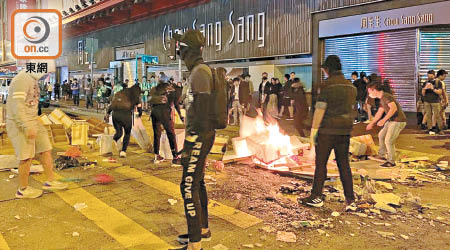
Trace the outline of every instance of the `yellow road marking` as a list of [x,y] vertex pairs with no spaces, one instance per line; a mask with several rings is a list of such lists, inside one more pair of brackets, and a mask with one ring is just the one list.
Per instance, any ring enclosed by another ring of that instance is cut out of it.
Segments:
[[[149,186],[165,194],[176,198],[181,199],[180,187],[172,182],[166,181],[154,176],[152,176],[143,172],[129,167],[125,166],[114,169],[116,172],[131,178],[135,178],[136,180]],[[209,200],[209,213],[225,220],[241,228],[248,228],[262,222],[262,220],[253,216],[233,208],[212,200]]]
[[[118,211],[100,200],[90,193],[75,184],[71,183],[68,190],[55,192],[57,195],[71,206],[73,206],[77,203],[85,203],[87,207],[78,211],[92,221],[122,245],[127,248],[144,245],[149,249],[164,250],[171,248],[171,246],[155,235],[146,230],[146,229]],[[33,177],[40,182],[45,182],[44,176],[41,175]],[[55,174],[55,178],[61,178],[61,176]]]
[[1,233],[0,234],[0,250],[10,250],[10,249],[6,241],[3,237]]

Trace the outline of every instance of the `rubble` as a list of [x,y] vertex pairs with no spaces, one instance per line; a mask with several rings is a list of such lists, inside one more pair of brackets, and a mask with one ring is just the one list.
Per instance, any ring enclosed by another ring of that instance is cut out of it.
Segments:
[[72,235],[74,237],[78,237],[81,235],[77,232],[73,232]]
[[297,239],[296,235],[292,232],[278,231],[277,234],[276,240],[279,241],[289,243],[294,243],[298,240]]
[[382,202],[377,202],[379,203],[376,203],[374,207],[377,209],[387,212],[394,213],[398,212],[397,211],[395,208],[387,204]]
[[214,245],[213,250],[229,250],[229,248],[221,244],[219,244],[215,246]]
[[406,240],[410,239],[409,238],[408,236],[402,234],[399,236]]
[[376,231],[378,234],[386,238],[391,238],[395,236],[394,233],[389,232],[377,231]]
[[252,244],[243,244],[243,247],[253,249],[254,247],[254,245]]
[[381,181],[377,181],[375,182],[377,187],[380,188],[382,188],[388,191],[392,191],[394,189],[392,185],[389,183]]
[[177,204],[178,201],[173,199],[168,199],[169,204],[172,206],[176,204]]

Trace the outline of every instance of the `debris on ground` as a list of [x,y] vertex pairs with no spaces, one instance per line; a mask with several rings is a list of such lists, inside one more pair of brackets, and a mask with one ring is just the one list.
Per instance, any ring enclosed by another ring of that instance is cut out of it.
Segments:
[[295,227],[290,224],[294,221],[307,221],[311,216],[312,209],[299,205],[295,197],[280,192],[280,187],[284,185],[291,185],[305,190],[301,195],[306,197],[306,189],[310,191],[310,186],[306,181],[298,180],[294,180],[290,177],[284,177],[277,173],[270,172],[263,169],[235,164],[229,164],[227,167],[227,178],[216,177],[217,183],[208,194],[213,200],[228,200],[235,201],[234,207],[242,211],[255,216],[268,223],[266,225],[279,230],[291,230]]
[[74,237],[78,237],[81,235],[77,232],[73,232],[72,235]]
[[253,249],[254,247],[254,245],[252,244],[243,244],[243,247]]
[[386,238],[391,238],[395,236],[394,233],[389,232],[377,231],[378,234]]
[[169,204],[172,206],[176,204],[177,204],[178,201],[174,199],[168,199]]
[[77,203],[73,205],[75,206],[74,207],[76,211],[79,211],[88,207],[85,203]]
[[291,232],[279,231],[278,230],[276,240],[279,241],[289,243],[295,243],[297,241],[297,237],[296,237],[295,233]]
[[229,250],[229,248],[221,244],[219,244],[215,246],[214,245],[213,250]]
[[22,218],[18,215],[14,216],[15,219],[20,220]]
[[93,179],[96,183],[103,184],[108,184],[114,182],[115,178],[113,176],[106,174],[100,174],[96,175]]

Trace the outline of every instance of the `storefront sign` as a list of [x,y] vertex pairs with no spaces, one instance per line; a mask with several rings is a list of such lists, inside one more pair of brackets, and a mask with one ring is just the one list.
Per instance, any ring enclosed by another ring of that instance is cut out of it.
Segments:
[[141,44],[137,45],[122,47],[115,48],[115,60],[120,60],[135,59],[137,55],[141,54],[145,54],[145,51],[144,44]]
[[114,62],[110,62],[110,64],[109,68],[113,69],[116,68],[121,68],[122,66],[122,62],[120,61],[112,61]]
[[354,34],[390,30],[442,24],[450,24],[450,17],[448,14],[450,11],[450,1],[446,1],[430,4],[410,7],[378,12],[354,16],[338,18],[320,21],[319,26],[319,36],[320,38]]
[[[265,33],[266,17],[265,12],[243,16],[238,17],[237,20],[233,18],[234,11],[231,11],[228,15],[228,22],[216,21],[197,25],[197,19],[194,19],[192,23],[192,29],[199,29],[206,39],[206,47],[215,46],[215,51],[221,51],[224,42],[231,44],[234,42],[238,44],[257,40],[258,42],[257,48],[263,48],[265,45]],[[190,28],[186,27],[173,29],[170,25],[165,25],[162,34],[162,40],[164,49],[167,50],[167,46],[174,33],[182,34]],[[222,30],[225,25],[229,25],[231,29],[231,33],[228,38],[223,37]]]

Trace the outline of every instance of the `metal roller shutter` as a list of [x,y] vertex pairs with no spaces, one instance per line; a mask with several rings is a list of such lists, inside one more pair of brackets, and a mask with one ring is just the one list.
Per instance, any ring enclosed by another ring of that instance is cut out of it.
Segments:
[[345,77],[351,80],[351,74],[354,70],[358,72],[364,71],[368,75],[375,73],[385,79],[389,79],[397,99],[404,111],[416,112],[417,75],[416,72],[416,48],[417,29],[400,31],[369,34],[347,37],[343,37],[326,39],[324,43],[324,53],[325,57],[334,54],[340,57]]
[[[426,81],[427,77],[427,71],[432,69],[436,71],[436,74],[439,69],[445,69],[446,71],[450,71],[450,32],[426,31],[420,31],[420,44],[419,48],[420,62],[420,82],[422,83]],[[446,82],[446,89],[449,97],[450,95],[450,78],[447,78]],[[450,107],[446,108],[446,112],[450,112]]]

